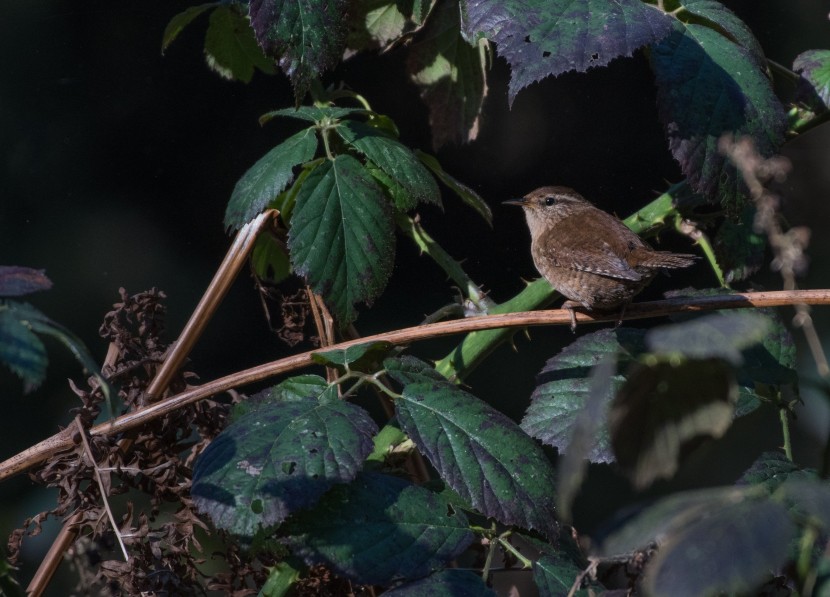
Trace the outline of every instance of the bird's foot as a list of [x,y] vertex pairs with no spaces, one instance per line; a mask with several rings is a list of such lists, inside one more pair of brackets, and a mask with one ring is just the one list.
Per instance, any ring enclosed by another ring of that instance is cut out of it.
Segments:
[[570,320],[570,328],[573,333],[575,333],[577,326],[574,308],[580,307],[584,306],[578,302],[570,300],[566,300],[561,307],[569,312]]

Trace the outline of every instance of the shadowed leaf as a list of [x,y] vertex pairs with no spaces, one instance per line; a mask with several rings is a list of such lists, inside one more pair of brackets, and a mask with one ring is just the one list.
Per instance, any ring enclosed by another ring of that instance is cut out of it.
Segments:
[[312,360],[322,365],[334,365],[343,367],[348,365],[351,370],[364,370],[363,367],[379,360],[389,352],[393,345],[385,341],[376,341],[361,344],[343,349],[339,349],[316,352],[311,355]]
[[267,74],[273,74],[276,69],[273,61],[264,55],[255,38],[248,18],[238,12],[234,6],[218,6],[211,14],[204,47],[206,61],[209,67],[224,78],[249,83],[252,79],[255,68]]
[[249,410],[237,418],[211,442],[195,463],[191,493],[197,507],[210,516],[216,526],[243,537],[252,537],[260,526],[266,527],[280,523],[291,513],[314,505],[331,486],[353,480],[373,446],[372,437],[378,429],[365,410],[338,399],[334,386],[319,393],[321,379],[307,376],[285,386],[281,385],[262,393]]
[[425,575],[454,558],[468,546],[473,538],[466,517],[435,494],[399,478],[373,473],[361,473],[352,483],[335,487],[323,497],[314,509],[299,514],[286,524],[286,543],[309,564],[324,563],[337,573],[363,584],[385,584],[396,578],[417,578]]
[[221,2],[212,2],[190,7],[174,16],[168,23],[164,30],[161,50],[163,54],[172,42],[176,39],[183,29],[191,23],[199,16],[208,10],[212,8],[220,6]]
[[44,270],[39,270],[31,268],[18,266],[0,266],[0,297],[20,296],[38,291],[51,289],[52,283],[46,275]]
[[496,593],[485,584],[480,575],[468,570],[450,569],[444,569],[425,578],[410,582],[385,592],[383,594],[389,597],[496,597]]
[[460,198],[465,203],[471,207],[480,214],[491,227],[492,225],[492,212],[489,206],[480,195],[445,172],[436,158],[417,149],[415,152],[418,158],[432,171],[434,175]]
[[45,348],[42,342],[31,330],[29,326],[25,325],[15,313],[7,309],[7,304],[0,302],[0,360],[23,380],[24,389],[27,393],[37,388],[42,382],[45,376],[48,360]]
[[407,64],[407,70],[411,79],[420,89],[422,98],[429,109],[429,118],[432,134],[433,147],[438,148],[448,143],[465,143],[475,140],[478,134],[483,103],[487,92],[484,49],[475,40],[471,46],[459,33],[460,18],[458,6],[453,2],[441,2],[436,8],[419,40],[411,48]]
[[[811,100],[816,97],[820,102],[820,107],[826,109],[830,102],[830,50],[809,50],[798,55],[793,64],[793,70],[802,75],[804,81],[799,92],[799,97]],[[816,101],[807,101],[815,108]]]

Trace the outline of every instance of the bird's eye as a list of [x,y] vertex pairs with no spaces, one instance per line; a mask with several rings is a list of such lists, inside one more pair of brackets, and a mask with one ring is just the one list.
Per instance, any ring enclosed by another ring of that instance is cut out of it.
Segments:
[[551,207],[549,206],[553,206],[556,202],[556,198],[553,196],[547,196],[544,200],[545,205]]

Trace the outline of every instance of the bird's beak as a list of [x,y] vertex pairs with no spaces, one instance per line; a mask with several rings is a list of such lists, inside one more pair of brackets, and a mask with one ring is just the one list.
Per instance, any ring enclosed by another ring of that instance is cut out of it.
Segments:
[[528,203],[525,198],[512,198],[514,199],[507,200],[502,202],[503,205],[514,205],[522,207],[525,207]]

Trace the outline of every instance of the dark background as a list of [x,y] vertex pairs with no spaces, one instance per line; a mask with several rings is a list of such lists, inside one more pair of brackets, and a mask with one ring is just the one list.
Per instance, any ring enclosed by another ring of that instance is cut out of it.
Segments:
[[[298,127],[288,119],[259,127],[258,115],[291,104],[293,94],[284,76],[256,75],[250,85],[222,80],[205,66],[201,47],[207,20],[201,16],[161,57],[159,44],[166,21],[189,5],[185,2],[132,3],[118,7],[112,3],[43,1],[38,3],[3,3],[0,9],[0,263],[44,268],[54,283],[53,290],[28,297],[34,305],[81,336],[100,362],[107,348],[96,332],[122,286],[132,293],[156,286],[167,292],[171,340],[189,316],[230,243],[220,221],[235,182],[258,158]],[[430,206],[419,210],[429,231],[498,302],[513,295],[535,274],[522,215],[499,202],[547,183],[573,186],[601,207],[624,216],[682,177],[671,157],[655,113],[653,78],[640,53],[600,69],[548,79],[521,92],[510,110],[506,101],[507,64],[496,60],[479,139],[468,146],[442,148],[437,154],[446,170],[478,191],[494,207],[493,229],[451,195],[445,196],[445,211]],[[267,329],[251,280],[244,272],[192,355],[191,368],[207,380],[290,353]],[[20,382],[6,370],[0,371],[4,416],[0,418],[0,458],[6,458],[51,434],[71,420],[66,411],[76,403],[64,380],[82,378],[78,367],[56,343],[47,341],[51,361],[47,381],[37,392],[23,396]],[[795,168],[786,186],[786,213],[792,224],[813,228],[812,267],[804,287],[827,287],[826,199],[830,183],[826,127],[812,131],[784,147]],[[403,72],[404,50],[381,56],[363,55],[340,66],[326,81],[346,83],[398,123],[403,143],[431,151],[426,110]],[[401,238],[395,272],[386,293],[356,323],[363,334],[417,324],[424,315],[451,301],[454,295],[442,272]],[[828,1],[726,2],[750,25],[770,58],[788,67],[801,51],[829,46]],[[501,367],[484,368],[469,379],[472,391],[519,418],[526,407],[535,371],[573,337],[567,330],[533,329],[533,345],[520,336],[516,352],[505,346],[494,355]],[[25,518],[54,505],[55,492],[38,489],[23,474],[0,485],[0,536],[9,532]],[[815,440],[826,437],[827,413],[817,407],[797,433],[799,461],[815,465]],[[723,450],[778,446],[778,431],[758,432],[767,421],[754,420],[723,442]],[[686,277],[660,280],[645,296],[654,298],[675,284],[716,285],[715,279],[702,265]],[[40,537],[28,541],[23,579],[29,578],[55,531],[54,525]],[[456,341],[449,340],[414,348],[424,358],[441,358]],[[710,472],[707,483],[729,483],[747,461]],[[687,239],[664,235],[663,247],[689,250]],[[780,287],[780,280],[765,271],[756,279],[771,289]],[[827,331],[829,320],[820,309],[815,313],[820,333]],[[821,405],[821,398],[806,393],[810,407]],[[804,375],[813,374],[807,357]]]

